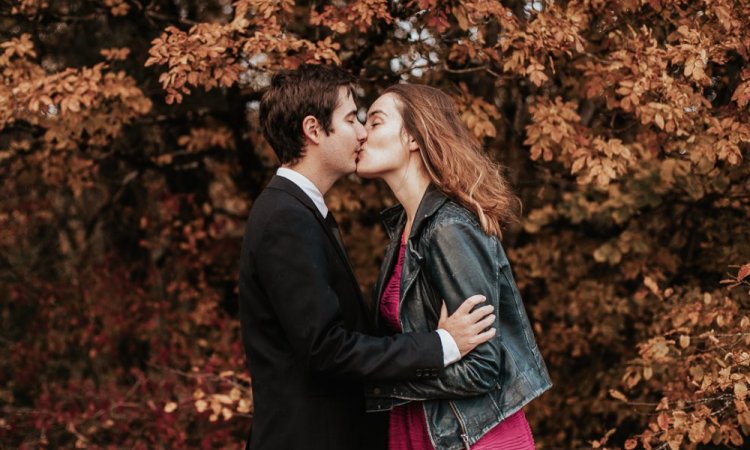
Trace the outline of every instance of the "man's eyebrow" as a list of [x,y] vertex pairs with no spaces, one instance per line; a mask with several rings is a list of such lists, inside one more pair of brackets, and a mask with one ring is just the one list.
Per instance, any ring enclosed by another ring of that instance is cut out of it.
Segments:
[[382,114],[382,115],[387,117],[387,114],[381,110],[380,110],[369,111],[368,116],[370,117],[376,114]]
[[348,113],[347,113],[345,117],[348,117],[354,115],[356,116],[357,114],[357,110],[355,109],[353,110],[352,110]]

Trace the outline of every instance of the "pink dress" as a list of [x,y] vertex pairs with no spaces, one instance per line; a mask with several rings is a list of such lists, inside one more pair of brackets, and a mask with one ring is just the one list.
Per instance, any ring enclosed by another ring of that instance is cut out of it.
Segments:
[[[426,420],[421,402],[411,402],[394,408],[389,414],[389,450],[434,450],[427,428]],[[530,428],[522,409],[494,427],[481,438],[472,446],[472,450],[534,450],[535,446]],[[401,331],[399,315],[399,298],[401,275],[406,245],[402,242],[399,253],[398,261],[386,286],[381,300],[380,313],[385,323],[396,331]]]

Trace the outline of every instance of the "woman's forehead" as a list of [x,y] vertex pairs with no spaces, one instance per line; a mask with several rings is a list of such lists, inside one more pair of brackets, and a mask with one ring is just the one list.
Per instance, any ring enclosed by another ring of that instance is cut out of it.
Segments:
[[380,112],[384,113],[387,115],[391,115],[395,112],[398,113],[398,107],[397,98],[391,93],[381,95],[378,99],[377,98],[370,107],[368,111],[368,115]]

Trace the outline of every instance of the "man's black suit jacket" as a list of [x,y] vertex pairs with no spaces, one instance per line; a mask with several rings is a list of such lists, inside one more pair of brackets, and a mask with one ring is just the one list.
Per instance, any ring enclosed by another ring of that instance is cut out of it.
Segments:
[[249,215],[240,263],[240,315],[242,335],[253,386],[254,411],[249,448],[253,450],[351,450],[385,448],[386,431],[384,417],[365,413],[363,381],[375,379],[413,379],[443,368],[441,343],[437,333],[417,333],[383,337],[372,336],[371,315],[363,300],[346,254],[310,198],[290,180],[276,175],[256,200]]

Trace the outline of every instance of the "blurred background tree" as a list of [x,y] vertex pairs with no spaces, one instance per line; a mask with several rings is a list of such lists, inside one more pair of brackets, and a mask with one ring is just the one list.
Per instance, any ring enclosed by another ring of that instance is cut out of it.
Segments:
[[[750,169],[745,161],[750,143],[750,0],[405,1],[136,0],[0,1],[0,353],[0,437],[3,448],[241,448],[252,420],[252,392],[238,333],[236,272],[244,221],[253,199],[273,174],[277,162],[257,126],[258,100],[273,71],[311,61],[339,64],[361,77],[361,113],[383,88],[401,80],[437,86],[457,98],[465,121],[492,156],[502,163],[524,205],[523,223],[506,231],[505,244],[556,387],[526,408],[539,448],[741,448],[750,432],[747,387],[750,382]],[[349,251],[366,292],[374,281],[385,240],[376,213],[394,202],[384,185],[351,177],[337,184],[326,200],[342,222]]]

